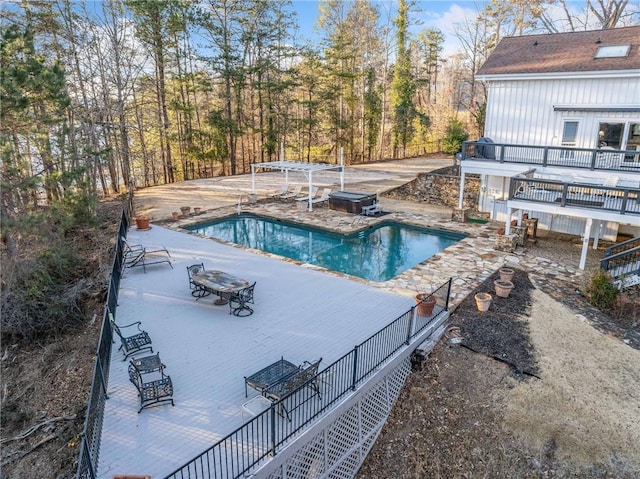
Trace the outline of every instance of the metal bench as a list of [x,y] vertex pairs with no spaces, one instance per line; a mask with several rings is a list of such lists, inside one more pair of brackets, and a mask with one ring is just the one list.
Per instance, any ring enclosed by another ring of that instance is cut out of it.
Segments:
[[290,412],[285,405],[284,399],[292,394],[296,391],[304,388],[308,388],[312,390],[313,394],[302,401],[293,408],[294,409],[298,407],[312,397],[316,395],[321,398],[320,389],[316,381],[318,372],[319,365],[323,358],[311,363],[304,361],[306,366],[293,374],[286,377],[284,380],[270,386],[263,393],[266,398],[273,402],[279,402],[279,414],[291,421]]

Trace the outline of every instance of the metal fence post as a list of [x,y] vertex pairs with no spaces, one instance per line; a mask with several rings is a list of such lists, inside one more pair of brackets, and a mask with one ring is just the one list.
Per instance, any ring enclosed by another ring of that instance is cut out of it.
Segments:
[[408,346],[410,343],[411,338],[413,335],[413,333],[417,309],[417,306],[413,306],[411,310],[411,314],[409,320],[407,331],[407,337],[405,343]]
[[358,351],[358,346],[357,344],[354,348],[353,372],[352,377],[352,384],[351,389],[355,391],[356,387],[357,379],[357,373]]
[[449,311],[449,306],[450,298],[452,283],[452,278],[450,278],[448,282],[445,310]]
[[276,419],[275,415],[276,413],[275,409],[275,405],[276,404],[272,403],[270,409],[270,420],[271,426],[270,445],[269,449],[272,456],[276,456],[276,450],[275,446],[276,442]]
[[97,367],[99,371],[101,384],[104,392],[105,399],[109,399],[107,391],[107,387],[104,378],[104,371],[102,365],[102,361],[99,355],[98,356],[96,360],[97,364]]

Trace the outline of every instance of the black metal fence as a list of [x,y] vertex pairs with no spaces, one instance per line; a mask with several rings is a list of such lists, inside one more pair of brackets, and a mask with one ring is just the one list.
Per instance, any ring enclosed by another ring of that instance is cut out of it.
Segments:
[[[170,474],[165,479],[205,478],[214,479],[238,478],[251,471],[266,457],[275,455],[303,429],[347,395],[354,391],[400,350],[410,345],[413,339],[439,320],[448,309],[451,287],[451,279],[423,300],[425,304],[432,298],[437,299],[433,311],[423,316],[417,314],[417,306],[412,308],[385,327],[355,347],[348,353],[321,371],[309,381],[319,386],[321,395],[317,395],[314,389],[304,385],[279,401],[274,403],[270,407],[193,459]],[[279,416],[283,406],[289,414],[290,421]]]
[[95,479],[99,456],[100,444],[104,414],[104,403],[108,398],[107,391],[112,345],[112,330],[107,313],[109,309],[115,315],[120,281],[122,272],[123,250],[123,241],[126,237],[132,214],[132,193],[130,193],[124,205],[118,230],[115,246],[115,250],[107,293],[107,297],[103,315],[101,330],[97,350],[84,427],[82,432],[80,449],[76,474],[76,479]]
[[635,172],[640,173],[640,152],[635,150],[616,150],[608,148],[599,148],[591,149],[556,146],[542,146],[489,143],[482,141],[468,141],[463,143],[462,154],[462,160],[470,160],[493,161],[503,163],[517,163],[570,168],[588,169],[592,170],[599,169],[617,171]]

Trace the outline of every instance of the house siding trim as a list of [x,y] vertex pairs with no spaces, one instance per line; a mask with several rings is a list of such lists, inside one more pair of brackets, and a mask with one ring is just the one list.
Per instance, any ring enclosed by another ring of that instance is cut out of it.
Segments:
[[553,111],[572,111],[595,112],[640,112],[640,105],[620,105],[602,106],[580,105],[553,105]]
[[496,74],[476,75],[475,80],[486,82],[497,81],[515,81],[538,80],[555,80],[559,79],[563,80],[570,79],[603,79],[635,77],[640,77],[640,69],[631,69],[629,70],[593,71],[583,72],[570,72],[538,73],[534,74],[530,73]]

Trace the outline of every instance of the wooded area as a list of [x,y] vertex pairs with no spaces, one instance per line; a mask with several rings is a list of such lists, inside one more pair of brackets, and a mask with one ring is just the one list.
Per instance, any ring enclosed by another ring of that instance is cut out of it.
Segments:
[[[118,192],[133,181],[138,187],[217,175],[248,172],[250,163],[273,160],[283,154],[290,159],[335,161],[342,146],[350,163],[439,151],[446,128],[456,119],[471,136],[481,135],[485,100],[483,87],[473,83],[473,75],[502,36],[582,27],[564,2],[494,0],[479,11],[474,22],[461,22],[456,31],[463,50],[449,58],[442,57],[444,37],[441,31],[417,26],[428,12],[418,11],[411,1],[388,2],[333,0],[320,0],[314,44],[299,33],[291,1],[282,0],[105,0],[101,2],[62,0],[31,0],[5,6],[2,18],[2,182],[17,194],[3,195],[3,213],[54,202],[77,188],[101,195]],[[603,28],[633,19],[634,12],[626,12],[628,0],[616,0],[594,6],[587,0],[584,14],[595,16]],[[564,27],[553,16],[552,7],[565,10]]]

